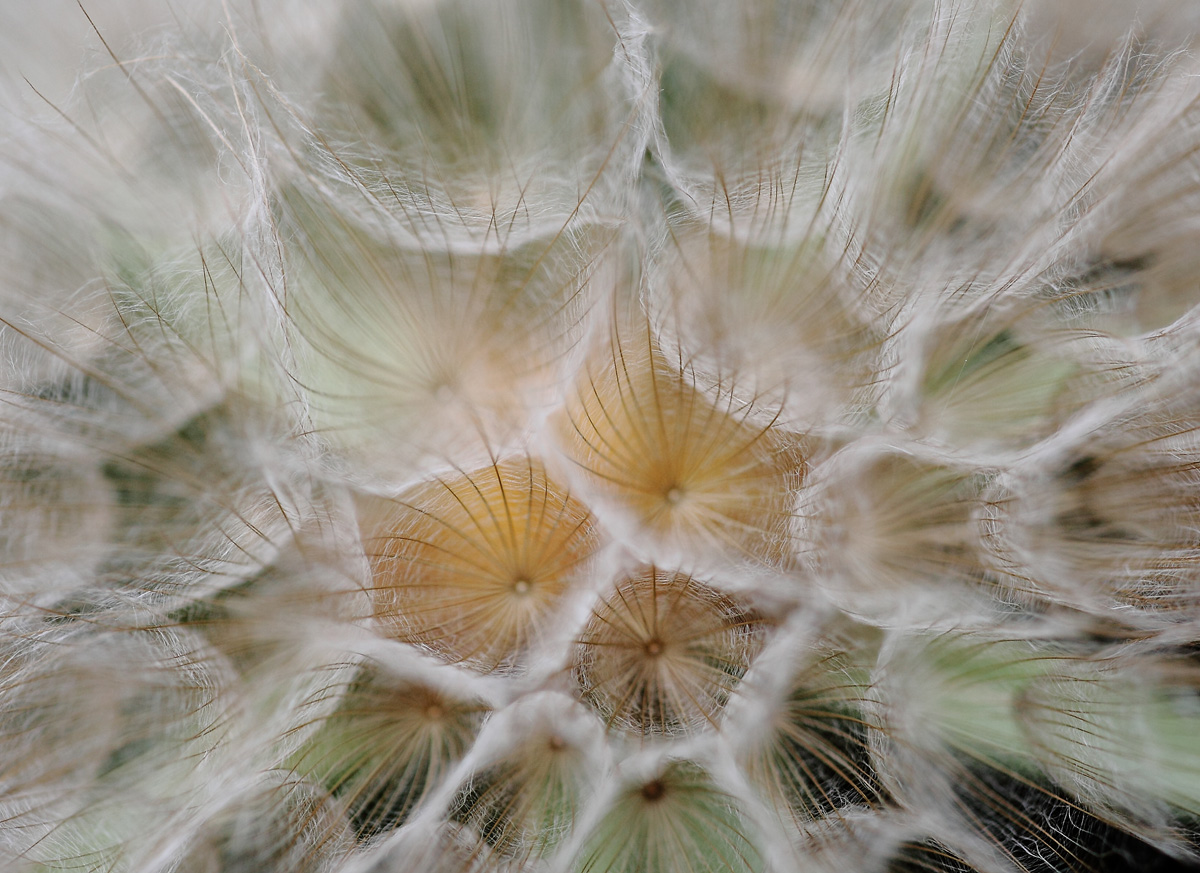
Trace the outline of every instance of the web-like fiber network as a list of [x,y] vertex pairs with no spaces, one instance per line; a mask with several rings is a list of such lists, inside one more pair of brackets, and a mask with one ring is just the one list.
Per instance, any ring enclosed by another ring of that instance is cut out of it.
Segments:
[[1200,869],[1200,15],[1190,2],[1098,0],[230,0],[186,6],[167,0],[84,1],[81,6],[12,4],[0,16],[0,367],[0,870],[30,873],[1139,873]]

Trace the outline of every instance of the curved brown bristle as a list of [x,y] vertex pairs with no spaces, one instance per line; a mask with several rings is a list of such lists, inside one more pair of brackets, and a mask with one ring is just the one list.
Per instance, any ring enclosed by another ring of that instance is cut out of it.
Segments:
[[597,606],[576,647],[574,673],[583,696],[611,725],[643,734],[671,734],[691,732],[713,722],[763,642],[762,621],[725,596],[681,573],[671,573],[650,567],[621,581],[607,599]]
[[610,353],[598,356],[587,366],[586,377],[568,403],[562,428],[567,453],[597,491],[631,515],[636,524],[648,532],[683,547],[711,548],[714,544],[732,554],[776,561],[784,559],[793,492],[804,477],[805,462],[796,445],[769,422],[751,419],[752,408],[727,395],[715,402],[697,388],[681,367],[673,366],[649,336],[641,347],[615,340]]
[[485,671],[514,664],[597,547],[597,536],[589,510],[548,479],[541,465],[530,459],[504,461],[469,473],[461,472],[420,485],[395,506],[372,539],[373,597],[375,615],[386,635],[423,646],[452,662],[465,662]]

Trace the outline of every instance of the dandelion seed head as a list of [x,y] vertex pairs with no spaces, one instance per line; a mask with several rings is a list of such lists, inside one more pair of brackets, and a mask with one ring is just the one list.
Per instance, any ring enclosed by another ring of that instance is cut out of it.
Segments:
[[[0,10],[0,513],[0,866],[16,871],[400,873],[916,873],[1094,873],[1193,868],[1199,855],[1200,709],[1197,705],[1198,409],[1196,12],[1173,2],[846,0],[356,0],[319,9],[295,0],[223,0],[165,14],[152,0]],[[72,20],[95,50],[71,88],[60,75]]]

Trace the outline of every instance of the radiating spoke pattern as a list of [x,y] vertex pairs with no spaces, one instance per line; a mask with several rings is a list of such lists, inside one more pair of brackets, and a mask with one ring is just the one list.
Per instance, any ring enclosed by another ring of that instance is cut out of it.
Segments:
[[483,670],[514,666],[573,579],[580,577],[598,544],[591,514],[565,491],[550,481],[541,465],[529,459],[503,461],[471,472],[455,471],[419,486],[388,510],[369,546],[373,570],[374,613],[387,635],[424,646],[450,662],[464,662]]
[[560,427],[567,453],[597,490],[633,516],[638,526],[689,549],[717,545],[735,554],[778,561],[786,551],[792,496],[806,469],[801,451],[767,416],[764,421],[754,408],[719,386],[715,400],[700,390],[680,363],[668,360],[648,333],[636,342],[620,336],[595,357],[567,407]]
[[611,726],[643,734],[668,735],[695,731],[714,722],[763,642],[765,626],[761,620],[729,598],[687,575],[650,567],[622,580],[595,610],[575,649],[574,674],[582,695]]

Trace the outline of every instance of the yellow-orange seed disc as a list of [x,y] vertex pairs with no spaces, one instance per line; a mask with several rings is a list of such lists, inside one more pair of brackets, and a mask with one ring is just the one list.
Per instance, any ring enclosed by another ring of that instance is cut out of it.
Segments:
[[749,407],[727,395],[714,403],[647,338],[641,345],[614,341],[611,352],[595,356],[578,391],[568,404],[562,429],[566,451],[600,492],[631,512],[645,531],[687,548],[717,544],[728,553],[776,561],[785,554],[792,497],[804,474],[804,461],[795,444],[770,423],[752,419]]
[[539,462],[523,458],[438,478],[414,489],[386,513],[369,545],[372,566],[374,613],[385,633],[394,638],[424,646],[450,662],[464,662],[483,670],[513,666],[572,582],[579,576],[598,545],[592,514],[564,490],[551,483]]
[[577,644],[574,662],[575,677],[583,696],[610,725],[645,734],[671,734],[691,732],[713,722],[764,641],[764,622],[732,600],[685,574],[664,572],[650,567],[621,581],[610,595],[598,605]]

